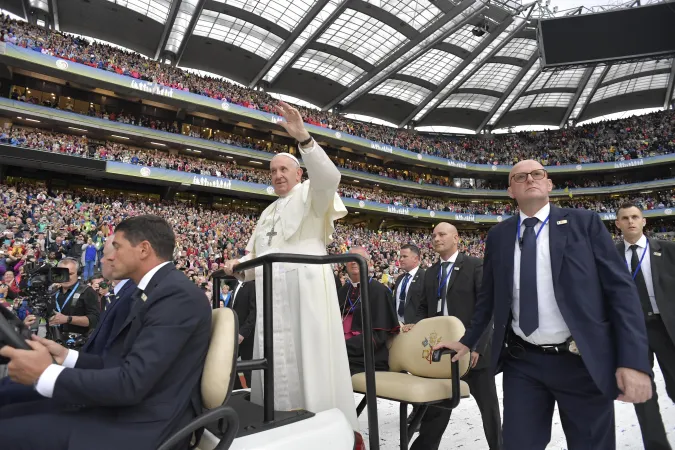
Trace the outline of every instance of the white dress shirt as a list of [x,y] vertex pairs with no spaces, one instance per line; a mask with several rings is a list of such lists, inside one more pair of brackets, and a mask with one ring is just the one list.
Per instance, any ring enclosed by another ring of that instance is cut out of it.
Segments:
[[[69,350],[62,365],[52,364],[41,374],[35,386],[36,391],[41,395],[48,398],[53,397],[53,393],[56,381],[61,372],[67,368],[74,368],[78,358],[79,352],[75,350]],[[171,262],[167,261],[156,266],[145,274],[138,284],[139,289],[144,290],[147,286],[154,275],[164,266]],[[123,280],[113,289],[116,295],[127,280]]]
[[[439,277],[442,277],[442,264],[446,262],[451,263],[448,267],[448,271],[446,275],[448,281],[445,284],[443,288],[442,298],[438,300],[437,313],[443,312],[441,313],[445,316],[448,316],[447,302],[446,300],[447,292],[449,281],[452,276],[450,273],[455,270],[454,264],[460,251],[456,251],[450,258],[446,260],[440,259],[441,268],[439,266]],[[436,290],[445,280],[441,279],[437,281]]]
[[[515,249],[514,254],[513,295],[512,312],[513,316],[512,327],[516,335],[528,342],[538,345],[547,345],[563,343],[571,334],[558,307],[554,291],[551,263],[549,231],[551,226],[550,219],[541,230],[544,223],[550,214],[551,204],[547,204],[533,216],[539,219],[539,223],[534,228],[535,234],[539,233],[536,242],[536,267],[538,307],[538,327],[529,337],[525,336],[519,326],[520,304],[519,294],[520,290],[520,272],[521,252],[518,240],[513,235]],[[530,217],[520,211],[520,236],[522,237],[525,231],[524,220]]]
[[[653,282],[651,268],[651,261],[649,249],[647,247],[647,237],[643,235],[636,243],[637,247],[638,260],[644,256],[640,269],[644,277],[652,310],[654,314],[660,314],[656,303]],[[632,251],[630,248],[631,244],[624,240],[625,248],[625,257],[628,269],[631,273],[631,277],[633,274],[631,268]]]
[[123,286],[127,283],[128,279],[123,279],[125,280],[122,280],[116,284],[113,290],[114,295],[118,295]]
[[[406,273],[411,276],[409,276],[408,282],[405,288],[404,296],[404,300],[400,300],[401,292],[404,286],[403,278],[397,289],[395,293],[396,306],[397,316],[398,314],[398,309],[400,302],[404,302],[407,298],[407,294],[410,288],[410,286],[418,270],[419,266],[418,266]],[[399,321],[404,322],[404,318],[398,315]]]

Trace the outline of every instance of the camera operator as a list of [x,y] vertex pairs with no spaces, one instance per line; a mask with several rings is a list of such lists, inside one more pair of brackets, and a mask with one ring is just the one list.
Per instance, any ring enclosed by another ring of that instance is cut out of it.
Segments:
[[100,313],[98,297],[95,291],[83,282],[78,280],[78,274],[79,264],[78,260],[71,258],[63,258],[57,266],[69,268],[70,278],[67,282],[61,283],[54,299],[54,314],[49,320],[49,325],[60,325],[62,332],[86,334],[96,327]]

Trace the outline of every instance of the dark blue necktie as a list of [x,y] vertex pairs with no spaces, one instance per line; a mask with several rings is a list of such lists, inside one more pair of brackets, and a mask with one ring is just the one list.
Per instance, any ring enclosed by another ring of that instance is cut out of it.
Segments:
[[538,307],[536,253],[536,241],[537,239],[534,228],[539,221],[537,218],[529,218],[524,220],[525,230],[523,234],[521,250],[520,273],[520,306],[519,325],[525,336],[530,336],[538,327]]
[[410,274],[406,273],[403,279],[402,284],[399,295],[398,316],[400,317],[404,317],[405,303],[406,295],[406,291],[410,278]]

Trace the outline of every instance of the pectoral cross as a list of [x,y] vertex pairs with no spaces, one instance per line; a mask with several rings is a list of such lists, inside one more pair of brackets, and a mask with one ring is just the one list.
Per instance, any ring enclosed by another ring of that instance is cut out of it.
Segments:
[[267,246],[271,246],[272,241],[273,237],[277,235],[279,233],[275,232],[274,228],[269,232],[265,235],[269,237]]

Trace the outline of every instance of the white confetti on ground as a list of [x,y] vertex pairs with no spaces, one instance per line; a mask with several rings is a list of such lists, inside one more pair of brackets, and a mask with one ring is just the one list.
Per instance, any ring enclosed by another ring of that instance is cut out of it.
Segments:
[[[480,414],[474,400],[471,398],[461,401],[459,406],[453,411],[452,418],[441,443],[440,450],[484,450],[488,449],[484,436]],[[643,450],[643,446],[639,427],[633,405],[615,401],[617,449],[622,450]],[[380,450],[391,450],[399,448],[399,403],[383,400],[378,400],[378,414],[380,429]],[[675,406],[666,393],[663,377],[659,368],[656,364],[654,369],[661,413],[671,445],[675,448]],[[561,425],[557,407],[553,419],[552,439],[546,450],[567,450],[566,441]],[[359,418],[362,432],[367,443],[367,415],[365,410]],[[500,374],[496,378],[499,399],[501,405],[502,397],[502,380]],[[357,404],[361,401],[362,395],[355,395]]]

